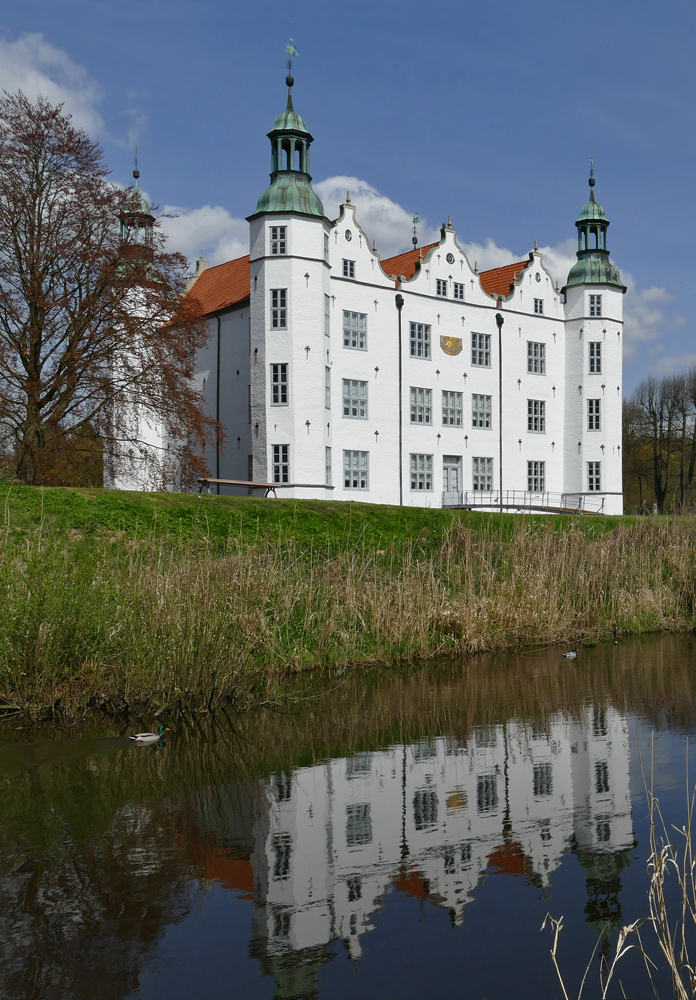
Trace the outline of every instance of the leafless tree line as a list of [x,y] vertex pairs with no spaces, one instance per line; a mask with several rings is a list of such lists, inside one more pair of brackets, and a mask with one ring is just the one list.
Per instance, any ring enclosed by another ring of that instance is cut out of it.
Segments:
[[624,489],[628,508],[651,509],[655,505],[660,513],[670,510],[684,511],[696,505],[696,490],[694,483],[696,468],[696,365],[686,372],[660,378],[651,376],[638,385],[631,396],[623,404],[623,453]]

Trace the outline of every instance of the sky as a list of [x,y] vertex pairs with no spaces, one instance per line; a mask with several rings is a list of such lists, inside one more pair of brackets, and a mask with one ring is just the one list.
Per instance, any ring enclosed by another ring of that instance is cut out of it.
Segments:
[[0,88],[63,103],[77,124],[100,142],[115,182],[129,184],[137,142],[142,188],[163,214],[170,249],[217,263],[249,252],[246,218],[269,181],[270,147],[266,134],[285,105],[286,46],[291,38],[296,48],[294,103],[314,138],[311,163],[314,184],[331,218],[349,189],[360,223],[384,257],[410,247],[412,215],[419,214],[421,244],[434,240],[441,223],[451,216],[460,244],[482,269],[526,258],[536,239],[550,270],[563,285],[577,248],[574,221],[587,198],[590,157],[595,157],[596,196],[610,218],[609,247],[626,285],[624,374],[627,393],[648,374],[669,374],[696,363],[696,297],[693,292],[696,4],[691,0],[616,0],[612,3],[546,0],[526,4],[509,0],[354,0],[349,4],[302,0],[243,4],[233,0],[24,0],[0,8]]

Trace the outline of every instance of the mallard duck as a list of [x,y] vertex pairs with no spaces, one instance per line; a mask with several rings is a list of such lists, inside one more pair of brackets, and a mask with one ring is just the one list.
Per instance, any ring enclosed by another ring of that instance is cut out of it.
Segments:
[[577,647],[574,647],[573,649],[562,654],[563,658],[569,659],[573,659],[577,658],[578,653],[577,652]]
[[156,733],[147,732],[139,733],[129,736],[129,739],[139,744],[145,745],[155,743],[159,741],[165,733],[171,731],[168,726],[160,725]]

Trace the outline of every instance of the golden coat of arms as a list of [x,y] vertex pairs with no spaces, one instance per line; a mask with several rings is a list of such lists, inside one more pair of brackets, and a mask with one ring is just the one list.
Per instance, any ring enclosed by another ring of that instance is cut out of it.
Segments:
[[440,336],[440,346],[444,353],[451,356],[455,356],[461,353],[462,349],[462,339],[460,338],[445,336]]

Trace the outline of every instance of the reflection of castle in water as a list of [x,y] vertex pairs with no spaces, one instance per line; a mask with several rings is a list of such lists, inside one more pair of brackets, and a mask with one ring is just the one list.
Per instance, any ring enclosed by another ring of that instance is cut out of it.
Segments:
[[587,709],[578,722],[555,715],[543,731],[515,721],[476,731],[466,744],[441,738],[336,760],[272,777],[265,785],[254,832],[255,951],[267,970],[286,983],[280,994],[302,996],[312,988],[296,959],[301,952],[315,969],[325,944],[343,938],[353,958],[361,954],[361,936],[372,928],[371,915],[389,885],[448,907],[453,923],[458,924],[477,884],[487,868],[522,875],[542,887],[572,843],[586,872],[590,899],[586,911],[592,923],[613,925],[619,918],[617,880],[633,846],[629,782],[628,726],[624,718],[613,710]]

